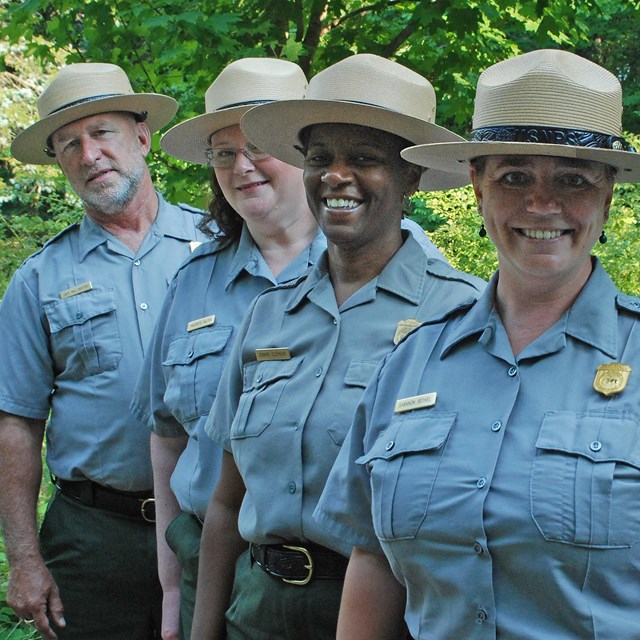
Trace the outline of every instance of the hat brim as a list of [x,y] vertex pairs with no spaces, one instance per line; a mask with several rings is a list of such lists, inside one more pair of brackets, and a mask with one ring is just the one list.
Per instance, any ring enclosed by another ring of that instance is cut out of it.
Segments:
[[163,135],[160,142],[161,148],[170,155],[181,160],[197,164],[208,165],[206,154],[210,147],[210,138],[213,133],[229,126],[239,125],[241,117],[256,105],[244,105],[237,107],[233,107],[216,112],[203,114],[187,120],[174,126]]
[[[392,133],[415,144],[429,143],[460,142],[465,140],[443,127],[406,115],[376,106],[343,101],[302,99],[275,102],[256,106],[241,117],[240,125],[247,138],[259,148],[280,160],[299,168],[304,168],[304,157],[296,147],[300,145],[299,132],[310,125],[329,123],[361,125]],[[418,188],[427,191],[445,190],[462,186],[470,183],[468,171],[454,165],[453,170],[441,171],[436,169],[424,171]]]
[[45,151],[49,137],[58,129],[70,123],[89,116],[111,112],[127,112],[138,113],[147,112],[146,124],[152,134],[167,124],[177,112],[178,104],[173,98],[161,94],[145,93],[134,94],[113,96],[85,102],[63,109],[41,119],[17,135],[11,146],[11,154],[21,162],[35,164],[56,164],[56,159],[49,156]]
[[598,148],[541,143],[517,142],[455,142],[436,144],[422,144],[406,148],[400,153],[405,160],[433,170],[442,171],[454,171],[456,167],[468,170],[470,160],[478,157],[496,155],[534,155],[571,158],[595,161],[617,168],[616,182],[640,182],[640,154],[629,152]]

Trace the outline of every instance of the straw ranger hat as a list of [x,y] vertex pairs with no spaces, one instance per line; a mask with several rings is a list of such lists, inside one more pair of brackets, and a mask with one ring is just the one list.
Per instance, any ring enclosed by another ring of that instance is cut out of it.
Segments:
[[469,160],[479,156],[524,154],[575,158],[601,162],[617,168],[617,182],[640,182],[640,158],[621,136],[622,96],[621,85],[615,76],[597,64],[569,52],[545,49],[524,54],[493,65],[480,75],[476,92],[471,140],[466,142],[443,144],[424,144],[404,149],[401,154],[407,160],[426,167],[454,171],[456,166],[468,168]]
[[56,160],[48,146],[48,140],[57,129],[79,119],[102,113],[122,111],[141,115],[152,133],[160,129],[172,119],[178,108],[177,102],[168,96],[154,93],[134,93],[126,73],[117,65],[105,63],[78,63],[62,68],[38,99],[38,111],[41,119],[17,135],[11,146],[11,154],[21,162],[37,164],[55,164]]
[[[312,78],[305,98],[278,102],[259,106],[245,114],[241,121],[241,127],[248,139],[261,149],[282,161],[303,169],[304,157],[296,148],[301,142],[298,134],[307,126],[324,123],[356,124],[392,133],[414,143],[464,141],[461,137],[435,124],[436,101],[434,89],[427,79],[397,63],[372,54],[358,54],[349,57],[327,68]],[[454,173],[425,171],[419,187],[426,190],[448,189],[468,184],[469,178],[458,167]]]
[[307,80],[305,74],[297,64],[283,60],[267,58],[245,58],[233,62],[223,69],[209,87],[205,94],[205,114],[187,120],[171,128],[161,139],[161,146],[165,152],[179,159],[198,164],[208,165],[206,153],[210,148],[210,137],[214,132],[229,126],[238,125],[243,114],[258,104],[279,100],[287,100],[303,98],[307,88]]

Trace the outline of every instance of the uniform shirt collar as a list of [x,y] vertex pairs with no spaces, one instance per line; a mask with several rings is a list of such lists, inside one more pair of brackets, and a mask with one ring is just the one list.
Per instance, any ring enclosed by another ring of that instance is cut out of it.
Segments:
[[[568,336],[590,345],[611,357],[616,357],[617,339],[617,299],[620,294],[598,259],[593,257],[593,270],[588,280],[574,303],[556,324],[535,342],[542,341],[541,348],[545,354],[563,347]],[[475,334],[487,349],[496,333],[496,328],[500,321],[494,306],[494,295],[499,273],[495,272],[487,287],[474,306],[461,318],[443,346],[442,358],[462,342]],[[531,357],[542,353],[534,353],[527,347],[519,356]]]
[[[156,192],[159,204],[157,214],[149,233],[159,237],[164,236],[172,237],[184,240],[193,240],[193,222],[188,215],[177,215],[176,209],[181,210],[177,207],[169,204],[160,193]],[[107,231],[85,214],[80,224],[79,243],[80,261],[84,260],[88,254],[100,245],[108,241],[111,236]]]
[[[379,275],[364,287],[371,287],[371,295],[373,299],[377,290],[384,290],[393,295],[400,297],[417,306],[423,298],[423,292],[427,284],[429,265],[439,262],[428,258],[418,242],[409,234],[403,232],[404,242]],[[324,279],[328,279],[328,257],[325,251],[291,300],[286,312],[293,312]]]
[[304,270],[317,262],[326,246],[326,240],[319,228],[312,242],[284,269],[276,280],[271,273],[246,225],[243,224],[239,242],[234,257],[227,275],[225,286],[227,288],[245,271],[254,276],[261,276],[267,278],[274,284],[286,280],[288,271],[290,266],[300,265],[300,269]]

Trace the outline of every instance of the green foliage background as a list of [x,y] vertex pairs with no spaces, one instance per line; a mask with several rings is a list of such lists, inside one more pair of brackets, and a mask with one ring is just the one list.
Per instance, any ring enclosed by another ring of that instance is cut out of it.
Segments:
[[[79,202],[56,167],[23,165],[12,159],[8,147],[17,132],[37,119],[36,98],[60,65],[82,61],[115,62],[127,71],[136,90],[166,93],[176,98],[181,106],[174,123],[204,112],[204,92],[225,64],[244,56],[274,56],[298,62],[309,77],[347,55],[367,51],[391,58],[430,78],[438,97],[438,122],[464,136],[470,128],[476,79],[482,70],[496,61],[537,48],[563,48],[590,58],[613,71],[624,85],[624,131],[640,133],[640,0],[455,0],[96,0],[0,0],[0,296],[17,266],[50,237],[83,215]],[[418,193],[413,199],[413,215],[455,266],[488,279],[498,261],[490,240],[478,238],[479,219],[470,187],[437,194]],[[607,232],[609,243],[594,248],[620,289],[640,295],[640,186],[618,184]],[[156,135],[149,162],[155,182],[169,199],[206,207],[208,196],[207,169],[178,161],[161,153]],[[19,623],[5,604],[7,565],[0,541],[0,640],[36,638],[33,629]],[[626,134],[639,149],[640,138]]]

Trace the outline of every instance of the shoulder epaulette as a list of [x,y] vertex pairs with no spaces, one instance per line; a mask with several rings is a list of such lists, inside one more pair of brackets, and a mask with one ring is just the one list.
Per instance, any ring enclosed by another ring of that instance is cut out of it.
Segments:
[[62,238],[67,235],[71,232],[79,228],[80,224],[79,222],[74,222],[47,240],[40,249],[37,250],[25,259],[25,263],[32,258],[38,255],[51,245],[56,243]]
[[205,215],[205,211],[201,209],[185,203],[179,203],[175,206],[177,206],[183,210],[192,213],[200,215]]
[[462,282],[467,284],[479,291],[482,291],[486,285],[486,282],[477,276],[461,271],[448,263],[435,258],[429,258],[427,261],[427,268],[430,273],[444,279],[452,280]]
[[632,312],[636,314],[640,314],[640,300],[637,296],[633,296],[621,293],[619,293],[616,297],[617,306]]

